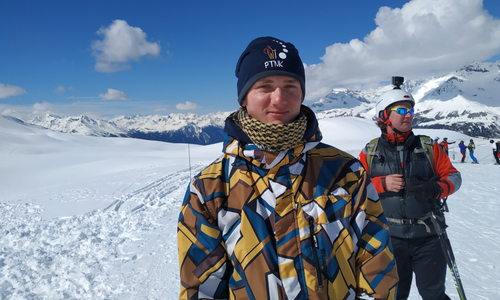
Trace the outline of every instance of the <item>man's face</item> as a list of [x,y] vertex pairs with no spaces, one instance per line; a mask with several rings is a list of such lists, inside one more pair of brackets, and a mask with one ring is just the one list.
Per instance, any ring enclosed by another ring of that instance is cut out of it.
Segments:
[[[390,121],[394,127],[396,129],[401,132],[407,132],[411,130],[412,129],[412,125],[413,117],[409,112],[407,114],[403,115],[396,113],[396,111],[391,111],[389,118]],[[390,107],[392,108],[403,107],[408,109],[408,110],[412,108],[412,106],[410,102],[397,102]],[[388,132],[391,133],[392,129],[393,128],[387,127]]]
[[291,77],[285,76],[268,76],[259,80],[251,87],[241,105],[245,106],[249,115],[253,118],[268,124],[283,124],[293,122],[299,114],[302,101],[302,90],[299,81]]

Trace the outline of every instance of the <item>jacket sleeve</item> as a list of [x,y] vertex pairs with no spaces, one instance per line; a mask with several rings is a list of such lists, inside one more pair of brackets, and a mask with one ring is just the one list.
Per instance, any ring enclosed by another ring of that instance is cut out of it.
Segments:
[[[371,181],[373,184],[378,194],[383,193],[389,191],[386,189],[385,182],[385,176],[380,176],[376,177],[371,177]],[[357,159],[360,161],[367,172],[370,173],[370,171],[367,165],[367,148],[365,147],[360,153]]]
[[178,223],[177,233],[181,288],[179,299],[199,299],[203,298],[214,299],[228,299],[228,274],[227,269],[230,264],[227,257],[225,246],[222,239],[222,234],[205,204],[205,198],[200,191],[197,184],[197,179],[193,180],[188,188],[182,205]]
[[457,169],[453,166],[447,154],[441,149],[437,143],[433,143],[433,153],[435,174],[440,178],[438,182],[442,188],[441,198],[444,198],[450,195],[456,191],[460,188],[462,182],[461,175]]
[[355,221],[354,230],[358,236],[357,244],[356,261],[358,288],[358,299],[387,299],[395,299],[398,280],[396,264],[390,239],[389,228],[377,193],[364,167],[357,163],[355,165],[359,166],[359,174],[358,185],[352,194],[354,206],[352,216]]

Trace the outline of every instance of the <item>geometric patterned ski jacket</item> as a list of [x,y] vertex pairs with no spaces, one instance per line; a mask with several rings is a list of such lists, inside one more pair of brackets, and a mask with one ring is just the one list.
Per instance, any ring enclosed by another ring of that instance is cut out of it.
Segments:
[[259,150],[229,117],[226,121],[223,155],[207,167],[190,182],[181,209],[178,224],[178,242],[181,288],[179,299],[394,299],[398,280],[387,223],[375,189],[362,165],[350,155],[320,142],[321,136],[314,113],[307,108],[303,108],[308,118],[308,127],[303,141],[290,150],[274,153]]

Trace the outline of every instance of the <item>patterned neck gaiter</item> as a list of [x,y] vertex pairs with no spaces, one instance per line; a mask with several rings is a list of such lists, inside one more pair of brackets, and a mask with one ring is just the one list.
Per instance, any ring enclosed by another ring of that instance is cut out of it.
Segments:
[[291,123],[285,124],[267,124],[253,118],[248,114],[245,107],[240,107],[239,112],[232,117],[234,121],[248,136],[257,147],[261,150],[272,152],[278,152],[291,149],[302,140],[307,126],[307,117],[301,112],[296,120]]
[[411,134],[412,130],[410,130],[410,131],[402,133],[398,133],[394,132],[393,134],[389,134],[386,132],[382,132],[383,137],[389,141],[393,144],[397,146],[399,145],[403,145]]

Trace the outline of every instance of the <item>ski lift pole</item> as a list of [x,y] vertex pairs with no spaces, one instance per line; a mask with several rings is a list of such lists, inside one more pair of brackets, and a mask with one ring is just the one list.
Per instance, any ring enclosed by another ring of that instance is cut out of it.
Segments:
[[188,152],[189,168],[189,179],[190,181],[192,177],[191,172],[191,165],[190,150],[190,145],[188,142]]
[[454,254],[451,245],[451,243],[448,237],[445,229],[441,228],[438,222],[437,217],[433,212],[432,215],[431,220],[435,228],[438,235],[445,258],[447,264],[454,278],[455,283],[459,296],[460,300],[467,300],[461,279],[458,270],[456,263]]

